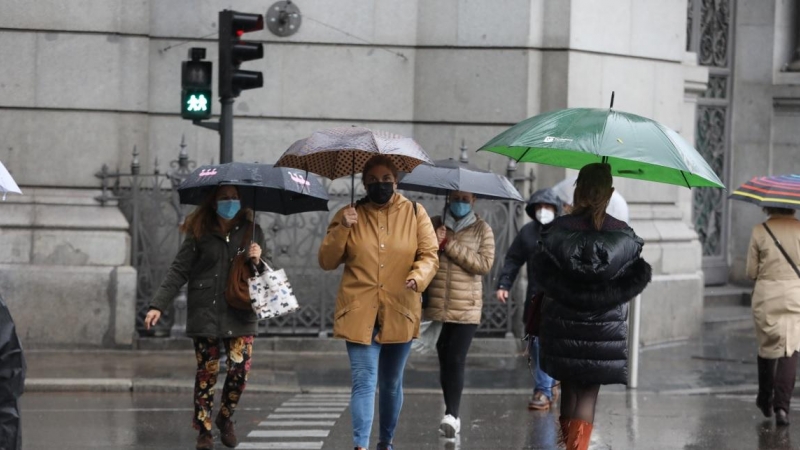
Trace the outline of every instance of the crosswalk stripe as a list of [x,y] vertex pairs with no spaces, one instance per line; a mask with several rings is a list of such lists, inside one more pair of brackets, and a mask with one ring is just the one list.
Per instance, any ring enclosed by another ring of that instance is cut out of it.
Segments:
[[336,407],[332,408],[328,407],[317,407],[313,408],[295,407],[279,407],[275,409],[275,412],[284,412],[288,413],[293,412],[342,412],[347,408],[345,407]]
[[328,406],[326,407],[342,406],[344,407],[349,406],[349,402],[306,402],[288,401],[281,406]]
[[303,413],[289,414],[277,413],[268,415],[268,419],[338,419],[342,414],[322,413]]
[[[299,442],[297,438],[327,438],[332,428],[350,404],[350,394],[299,394],[287,400],[267,416],[266,420],[260,422],[258,426],[263,428],[251,431],[247,436],[252,441],[240,443],[239,449],[266,450],[319,450],[324,445],[324,441],[317,441]],[[277,439],[268,442],[256,441],[260,438]]]
[[292,398],[297,399],[321,399],[344,400],[351,400],[351,394],[337,395],[325,395],[303,394],[299,394]]
[[335,421],[317,421],[287,420],[283,421],[277,420],[268,420],[268,421],[259,422],[259,426],[290,427],[332,427],[335,425]]
[[245,442],[238,444],[240,445],[236,448],[248,450],[318,450],[322,448],[323,442],[320,441],[316,442]]
[[255,430],[250,432],[247,436],[250,438],[287,438],[310,437],[328,437],[330,430],[301,430]]

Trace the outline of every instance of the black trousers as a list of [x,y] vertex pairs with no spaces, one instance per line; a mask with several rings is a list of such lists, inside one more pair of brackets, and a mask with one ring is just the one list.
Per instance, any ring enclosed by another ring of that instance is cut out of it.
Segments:
[[463,389],[466,357],[473,338],[479,325],[474,324],[444,323],[436,346],[440,365],[440,382],[442,387],[446,409],[446,413],[458,418],[461,397]]
[[781,409],[788,413],[790,412],[790,404],[791,398],[795,385],[795,380],[798,362],[798,352],[796,352],[790,357],[783,357],[776,359],[767,359],[758,357],[758,365],[759,397],[761,401],[767,401],[772,400],[773,410]]

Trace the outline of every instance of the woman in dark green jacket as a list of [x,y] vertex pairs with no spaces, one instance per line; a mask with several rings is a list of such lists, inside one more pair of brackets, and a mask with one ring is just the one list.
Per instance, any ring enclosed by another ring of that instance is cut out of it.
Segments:
[[[227,375],[222,396],[222,405],[215,422],[221,433],[221,442],[230,448],[238,444],[231,417],[243,391],[251,363],[252,343],[257,331],[257,317],[253,311],[235,309],[228,306],[224,294],[232,261],[249,232],[253,230],[253,211],[241,208],[238,191],[235,186],[220,186],[205,202],[188,216],[181,228],[186,237],[164,280],[155,295],[145,319],[145,325],[148,329],[157,323],[163,311],[171,307],[174,299],[183,285],[188,282],[186,335],[193,338],[198,365],[194,395],[195,407],[193,425],[199,431],[196,449],[213,449],[211,416],[220,355],[220,344],[225,346],[227,357]],[[253,263],[260,265],[265,234],[256,226],[253,241],[246,250]]]

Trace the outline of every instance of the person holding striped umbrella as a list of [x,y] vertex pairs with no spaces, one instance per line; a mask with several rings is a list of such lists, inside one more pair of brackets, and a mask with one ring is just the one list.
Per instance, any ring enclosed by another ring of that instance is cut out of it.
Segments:
[[732,193],[731,199],[745,201],[762,206],[769,219],[754,227],[748,249],[746,270],[748,277],[756,281],[752,297],[752,308],[757,339],[759,344],[757,362],[759,387],[756,404],[766,418],[775,414],[776,425],[782,426],[789,425],[790,402],[794,386],[800,348],[800,309],[800,270],[796,264],[800,259],[800,222],[795,216],[796,210],[800,208],[800,174],[768,177],[756,177],[745,183]]

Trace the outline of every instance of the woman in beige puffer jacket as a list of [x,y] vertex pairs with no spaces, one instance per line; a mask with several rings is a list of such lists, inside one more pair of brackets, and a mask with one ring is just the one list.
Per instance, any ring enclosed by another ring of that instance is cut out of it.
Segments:
[[492,228],[472,211],[475,200],[473,193],[455,191],[450,194],[449,210],[444,219],[437,217],[433,219],[439,243],[439,268],[427,291],[429,302],[423,313],[427,320],[443,322],[441,332],[436,346],[440,364],[440,379],[446,407],[445,415],[440,424],[440,431],[446,438],[453,438],[460,432],[459,406],[464,382],[465,359],[481,318],[483,294],[482,277],[491,271],[495,254],[495,245]]

